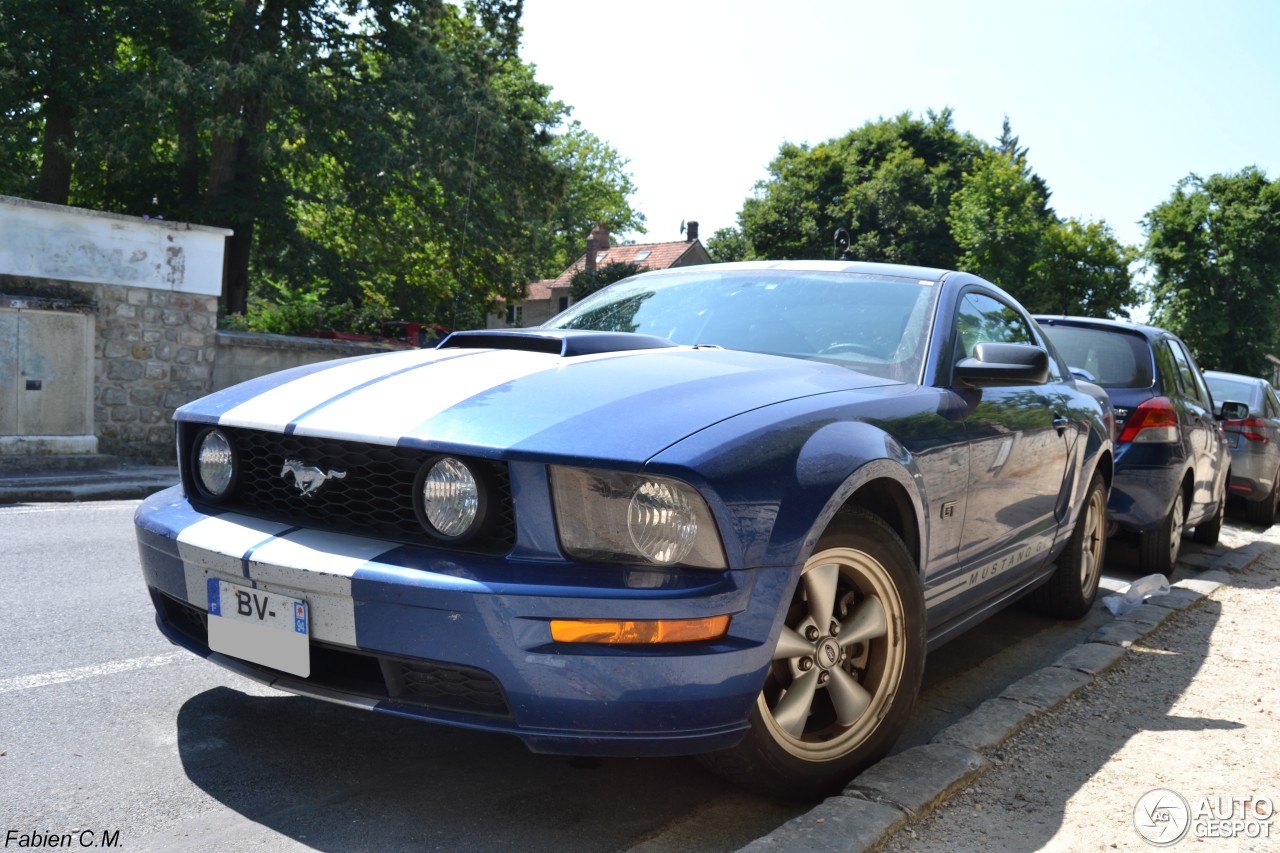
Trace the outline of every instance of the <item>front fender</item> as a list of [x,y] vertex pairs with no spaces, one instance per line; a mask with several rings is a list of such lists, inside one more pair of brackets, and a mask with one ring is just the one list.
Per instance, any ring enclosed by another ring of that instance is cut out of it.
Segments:
[[[892,481],[904,494],[914,516],[909,527],[922,531],[925,501],[923,480],[909,451],[885,431],[869,423],[836,416],[834,412],[813,413],[813,402],[793,401],[731,418],[684,440],[650,460],[646,470],[683,479],[704,493],[716,517],[731,567],[798,567],[803,563],[834,516],[857,491],[875,480]],[[924,544],[908,543],[918,554]]]

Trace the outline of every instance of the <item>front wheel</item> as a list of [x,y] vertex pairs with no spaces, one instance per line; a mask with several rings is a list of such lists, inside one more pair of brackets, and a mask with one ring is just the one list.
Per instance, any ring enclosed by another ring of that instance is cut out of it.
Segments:
[[916,566],[898,535],[876,515],[855,508],[841,517],[850,523],[824,536],[805,566],[785,616],[766,681],[751,712],[749,733],[738,746],[701,757],[706,765],[737,784],[767,795],[789,799],[810,799],[836,792],[859,772],[886,754],[903,731],[919,688],[925,655],[925,627],[923,597]]

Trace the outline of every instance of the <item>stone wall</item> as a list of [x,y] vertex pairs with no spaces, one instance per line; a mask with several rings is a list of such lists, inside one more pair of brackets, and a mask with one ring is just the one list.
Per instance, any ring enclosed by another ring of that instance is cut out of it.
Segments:
[[211,391],[215,357],[217,300],[214,296],[98,285],[96,289],[97,313],[95,407],[96,428],[101,452],[124,456],[169,461],[173,456],[174,434],[171,418],[176,408]]
[[288,368],[335,359],[372,354],[406,348],[405,344],[335,340],[246,332],[218,331],[216,338],[216,359],[212,376],[212,390],[219,390],[247,380]]
[[[0,196],[0,310],[75,311],[93,317],[93,362],[83,405],[92,409],[92,429],[97,451],[132,459],[171,461],[173,454],[173,409],[212,390],[217,310],[227,229],[79,209]],[[19,433],[0,436],[0,454],[39,454],[93,452],[54,437]],[[21,377],[26,353],[18,352],[13,374]],[[71,382],[72,377],[60,374],[47,380],[50,386]]]

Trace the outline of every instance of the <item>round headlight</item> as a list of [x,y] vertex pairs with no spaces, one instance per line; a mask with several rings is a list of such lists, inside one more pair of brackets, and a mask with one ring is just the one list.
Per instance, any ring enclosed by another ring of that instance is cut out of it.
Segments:
[[639,553],[654,563],[665,564],[677,563],[684,559],[694,546],[699,531],[695,510],[681,490],[669,482],[646,481],[639,487],[630,500],[627,516],[627,525],[632,543]]
[[457,539],[470,532],[480,517],[482,498],[481,487],[476,477],[466,464],[456,458],[443,457],[431,465],[422,481],[421,492],[423,515],[433,532],[444,538]]
[[195,457],[196,475],[200,486],[207,496],[214,498],[224,497],[231,485],[235,472],[235,458],[229,439],[220,430],[212,429],[204,433],[198,440]]

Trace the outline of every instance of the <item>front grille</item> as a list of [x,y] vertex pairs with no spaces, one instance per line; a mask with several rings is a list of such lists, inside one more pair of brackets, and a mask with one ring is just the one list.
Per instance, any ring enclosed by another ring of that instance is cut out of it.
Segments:
[[[370,444],[356,441],[289,435],[248,429],[219,427],[232,443],[239,462],[239,474],[229,497],[207,505],[301,526],[323,528],[435,547],[486,553],[506,553],[515,542],[515,526],[508,472],[504,463],[472,458],[464,459],[485,485],[489,495],[487,519],[475,536],[463,543],[443,543],[431,537],[420,523],[415,505],[414,485],[422,465],[434,455],[417,449]],[[302,495],[292,479],[281,475],[285,461],[291,459],[328,471],[342,471],[345,477],[331,479],[310,495]],[[188,461],[198,429],[193,425],[183,425],[183,458]],[[201,502],[199,489],[187,488],[193,502]]]
[[[362,696],[427,707],[433,709],[494,717],[510,717],[510,709],[500,685],[492,675],[480,669],[418,659],[408,659],[348,650],[313,641],[310,648],[311,674],[300,681]],[[203,649],[208,649],[207,616],[206,612],[162,593],[154,593],[164,623]],[[246,663],[266,673],[275,673],[269,668]]]

